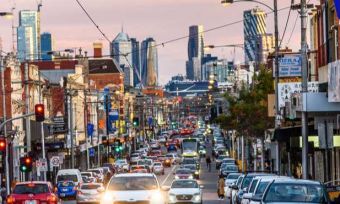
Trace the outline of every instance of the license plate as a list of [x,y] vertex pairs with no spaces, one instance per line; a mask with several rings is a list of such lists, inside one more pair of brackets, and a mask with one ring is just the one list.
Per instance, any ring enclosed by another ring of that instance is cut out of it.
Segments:
[[65,197],[65,195],[66,194],[62,193],[61,192],[60,197]]
[[67,192],[69,190],[67,189],[62,189],[63,192]]
[[35,200],[29,200],[24,202],[26,203],[24,204],[37,204],[37,201]]

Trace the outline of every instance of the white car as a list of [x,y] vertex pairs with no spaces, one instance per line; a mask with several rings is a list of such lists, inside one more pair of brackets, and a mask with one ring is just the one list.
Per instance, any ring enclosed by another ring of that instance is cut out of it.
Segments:
[[174,180],[169,190],[168,195],[168,202],[169,204],[182,203],[186,203],[201,204],[202,202],[202,190],[203,186],[200,186],[196,180],[190,179],[183,179],[181,180]]
[[138,203],[161,204],[165,204],[165,200],[161,192],[157,178],[154,174],[142,173],[130,173],[126,174],[118,174],[112,177],[101,200],[101,204],[116,203]]
[[97,180],[97,182],[102,183],[104,180],[104,176],[103,169],[99,168],[95,168],[97,169],[89,169],[86,171],[94,172]]
[[161,174],[163,175],[165,174],[163,164],[160,162],[154,162],[153,167],[153,173],[157,174]]
[[224,186],[225,191],[225,195],[229,200],[231,197],[231,193],[232,191],[231,186],[237,182],[237,180],[241,174],[242,173],[231,173],[226,177],[225,182],[225,188]]
[[120,159],[116,160],[114,165],[118,172],[122,172],[124,170],[127,172],[129,169],[129,165],[126,159]]
[[105,190],[105,189],[102,183],[85,183],[81,184],[77,191],[77,195],[76,198],[77,204],[80,203],[96,203],[100,202],[100,201],[102,194]]
[[139,153],[132,153],[130,159],[131,162],[134,162],[140,160],[141,158]]

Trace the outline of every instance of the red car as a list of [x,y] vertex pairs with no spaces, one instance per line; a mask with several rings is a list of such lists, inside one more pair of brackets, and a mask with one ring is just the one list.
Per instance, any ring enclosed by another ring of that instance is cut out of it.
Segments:
[[7,198],[7,204],[39,204],[43,203],[48,204],[57,204],[59,200],[58,196],[55,194],[51,183],[49,182],[36,181],[33,181],[29,182],[25,182],[17,183],[14,188],[12,194],[10,194]]
[[149,156],[157,156],[157,157],[162,155],[162,154],[161,150],[152,150],[149,154]]

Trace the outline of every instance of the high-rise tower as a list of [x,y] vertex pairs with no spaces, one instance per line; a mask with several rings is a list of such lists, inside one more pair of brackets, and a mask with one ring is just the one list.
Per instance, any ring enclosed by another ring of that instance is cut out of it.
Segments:
[[194,25],[189,27],[189,31],[188,50],[188,60],[186,63],[186,70],[187,78],[193,80],[201,80],[201,62],[204,55],[204,36],[203,34],[204,30],[202,25]]
[[142,42],[141,49],[141,75],[142,81],[144,86],[157,86],[158,84],[158,56],[157,52],[156,41],[152,38],[147,38]]

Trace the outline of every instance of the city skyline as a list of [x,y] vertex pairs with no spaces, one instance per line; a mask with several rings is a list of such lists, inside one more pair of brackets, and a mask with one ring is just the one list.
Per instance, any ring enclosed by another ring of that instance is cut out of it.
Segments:
[[[212,1],[208,2],[203,0],[195,1],[190,0],[183,2],[174,3],[167,0],[159,2],[152,2],[148,0],[136,1],[132,0],[111,2],[106,0],[101,0],[95,3],[84,1],[83,4],[89,11],[99,25],[111,40],[118,34],[123,23],[126,32],[140,40],[151,36],[161,43],[178,37],[187,36],[188,26],[196,24],[201,24],[207,29],[237,21],[242,19],[243,14],[241,9],[250,9],[256,7],[257,3],[241,3],[225,8],[220,4],[220,1]],[[99,40],[103,38],[86,17],[79,7],[74,2],[69,4],[69,1],[62,0],[57,2],[53,2],[45,1],[41,10],[41,32],[49,32],[53,34],[56,44],[56,50],[59,50],[72,47],[81,47],[89,52],[90,56],[92,52],[92,42]],[[185,63],[187,59],[187,39],[184,39],[160,46],[158,50],[159,60],[159,80],[160,84],[165,84],[173,75],[185,73]],[[218,45],[244,42],[241,34],[243,29],[242,22],[233,26],[228,26],[205,34],[206,44],[213,44]],[[0,31],[3,42],[4,51],[11,51],[12,44],[11,35],[11,21],[1,19],[0,22],[3,26],[1,26]],[[19,10],[28,9],[36,9],[36,1],[32,1],[16,0],[16,15]],[[211,54],[230,59],[231,48],[221,48],[210,51]],[[299,19],[289,45],[295,50],[299,47],[296,39],[299,39]],[[280,37],[282,34],[288,10],[288,9],[279,12]],[[267,24],[268,32],[273,32],[273,15],[268,14]],[[294,22],[290,21],[283,44],[285,46],[293,27]],[[12,5],[11,1],[7,0],[1,5],[0,9],[7,11],[11,9]],[[290,5],[290,1],[279,1],[279,9]],[[109,54],[109,46],[107,42],[103,41],[104,54]],[[244,57],[242,51],[237,51],[237,60],[243,62]],[[272,7],[272,0],[265,0],[264,2]],[[240,12],[229,12],[235,8],[240,9]],[[131,10],[127,16],[123,11],[127,9]],[[292,18],[296,17],[297,13],[293,11]],[[171,15],[175,10],[178,15],[174,16]],[[16,26],[18,21],[16,16],[14,21]],[[207,7],[209,7],[209,12],[204,12]],[[59,15],[61,10],[63,10],[63,15]],[[267,12],[269,10],[260,6]],[[67,22],[67,27],[63,24]],[[190,12],[187,11],[190,6]]]

